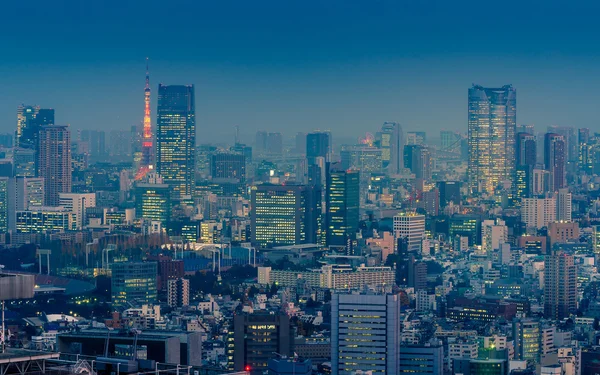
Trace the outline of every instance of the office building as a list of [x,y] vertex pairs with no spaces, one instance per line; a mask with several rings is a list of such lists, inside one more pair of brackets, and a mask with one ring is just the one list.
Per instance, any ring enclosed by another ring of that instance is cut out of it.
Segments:
[[579,226],[579,222],[567,222],[560,221],[549,223],[548,228],[548,237],[549,237],[551,246],[558,243],[564,243],[578,241],[580,235]]
[[21,129],[21,133],[18,146],[22,148],[33,149],[37,149],[39,132],[42,126],[49,125],[53,125],[55,120],[54,115],[54,109],[38,109],[34,116],[27,118],[25,127]]
[[600,256],[600,225],[593,225],[592,228],[592,249],[594,253],[596,256]]
[[39,133],[38,156],[37,168],[39,177],[44,178],[45,204],[49,206],[59,206],[59,193],[70,193],[72,185],[71,162],[71,143],[70,132],[67,126],[57,125],[42,126]]
[[532,196],[541,195],[545,193],[550,191],[550,182],[551,176],[549,171],[542,169],[534,168],[532,174],[533,177],[531,193]]
[[500,219],[494,220],[484,220],[481,225],[482,231],[482,241],[481,239],[483,253],[490,253],[495,250],[499,249],[501,244],[506,243],[508,239],[508,229],[504,221]]
[[443,370],[444,354],[443,345],[436,343],[427,343],[423,345],[418,345],[402,344],[400,347],[400,369],[398,374],[425,375],[443,375]]
[[42,178],[28,177],[16,177],[9,180],[8,220],[9,229],[13,231],[16,230],[16,212],[34,209],[44,206],[44,181]]
[[30,121],[35,118],[40,108],[39,106],[32,106],[23,104],[17,107],[17,126],[15,134],[15,146],[18,147],[20,146],[20,142],[23,134],[26,130]]
[[273,358],[269,360],[268,365],[268,375],[312,375],[312,361],[309,359],[295,358],[291,358],[280,356],[277,358]]
[[481,86],[475,85],[469,89],[468,102],[468,132],[469,152],[468,173],[469,191],[480,193],[484,192],[493,193],[501,181],[513,181],[515,165],[515,138],[516,116],[516,91],[510,84],[499,88],[485,88]]
[[59,206],[65,207],[67,211],[73,213],[74,226],[76,230],[82,229],[86,221],[86,210],[89,208],[96,207],[96,197],[95,193],[59,193]]
[[415,178],[428,180],[431,179],[432,167],[431,155],[428,148],[422,145],[416,144],[404,145],[404,167],[410,170],[415,176]]
[[331,141],[329,132],[315,132],[313,133],[308,133],[306,136],[306,156],[308,160],[308,165],[313,165],[317,163],[316,160],[318,158],[324,158],[326,162],[331,162]]
[[546,318],[559,320],[568,317],[576,312],[577,308],[577,282],[576,267],[574,261],[574,257],[561,251],[555,251],[545,256],[544,285],[544,315]]
[[470,215],[455,214],[450,218],[449,225],[449,238],[454,238],[457,236],[463,237],[467,237],[469,246],[475,246],[476,244],[480,244],[481,224],[481,220],[479,217]]
[[267,311],[260,311],[251,314],[243,313],[234,315],[234,344],[235,350],[233,356],[234,370],[239,371],[247,371],[251,375],[261,375],[268,370],[268,361],[274,357],[276,353],[280,355],[289,357],[292,353],[293,337],[288,316],[282,313],[270,313]]
[[545,133],[544,156],[544,162],[546,170],[549,172],[549,190],[553,192],[565,187],[566,187],[566,169],[567,157],[565,147],[565,141],[563,136],[553,133]]
[[383,294],[340,294],[336,293],[332,295],[331,308],[331,356],[332,374],[350,375],[359,370],[377,373],[396,374],[400,371],[400,296]]
[[405,143],[403,131],[401,126],[399,123],[391,122],[385,122],[382,127],[381,132],[378,134],[380,146],[382,149],[382,157],[383,165],[388,168],[388,174],[395,175],[401,174],[404,167],[404,162],[403,158],[404,154],[404,147]]
[[343,170],[333,167],[327,171],[326,202],[326,245],[330,246],[347,247],[349,241],[354,240],[358,229],[359,221],[360,189],[359,171],[351,170]]
[[9,216],[9,207],[11,204],[11,196],[10,191],[11,179],[7,177],[0,177],[0,234],[8,232],[10,219]]
[[572,219],[572,194],[570,193],[568,188],[559,189],[555,196],[556,196],[556,207],[557,211],[556,218],[557,221],[561,221],[570,222]]
[[13,153],[13,172],[15,177],[35,177],[37,173],[37,169],[36,166],[37,162],[36,158],[36,151],[32,149],[18,148],[14,148]]
[[245,183],[246,179],[246,159],[243,154],[223,153],[216,153],[211,155],[210,159],[211,177],[214,180],[230,180],[239,183]]
[[512,325],[512,333],[514,341],[514,354],[516,360],[522,360],[539,361],[540,345],[540,338],[541,326],[539,321],[534,319],[514,319]]
[[153,305],[157,303],[157,262],[129,262],[119,262],[111,264],[111,269],[112,273],[111,280],[112,305],[116,307],[131,306]]
[[420,145],[424,146],[426,143],[426,132],[416,131],[406,132],[406,145]]
[[266,184],[256,186],[252,191],[251,203],[252,207],[251,215],[251,231],[253,238],[252,242],[259,246],[264,247],[300,244],[307,243],[316,243],[320,232],[321,208],[320,204],[321,192],[319,188],[305,185],[277,185]]
[[168,295],[167,298],[169,307],[181,307],[189,305],[190,289],[189,279],[179,278],[177,279],[171,279],[167,281],[168,286],[167,289]]
[[421,252],[422,246],[422,242],[425,237],[425,216],[411,212],[404,212],[396,215],[393,219],[394,236],[396,240],[403,238],[407,238],[407,251],[412,252]]
[[552,125],[547,128],[548,133],[552,133],[557,134],[562,136],[564,140],[566,162],[575,162],[578,157],[578,138],[575,131],[575,128],[566,126],[560,126]]
[[455,205],[460,205],[461,201],[460,182],[456,181],[441,181],[437,183],[439,194],[439,203],[441,208],[446,207],[449,203],[453,203]]
[[160,183],[136,183],[134,190],[135,192],[136,217],[138,218],[158,221],[164,224],[170,219],[172,206],[171,195],[171,191],[169,185]]
[[15,225],[16,233],[30,233],[42,234],[51,231],[58,231],[62,232],[72,230],[74,229],[74,224],[73,213],[69,212],[64,207],[38,207],[24,211],[16,211],[15,215],[16,215]]
[[556,197],[548,197],[546,198],[523,198],[521,202],[521,220],[528,227],[540,229],[544,227],[547,227],[550,222],[556,221]]
[[380,148],[364,146],[344,146],[340,153],[341,159],[341,165],[342,169],[350,169],[359,171],[364,174],[364,178],[370,173],[378,173],[382,171],[382,151]]
[[515,181],[516,195],[517,199],[531,196],[533,189],[533,170],[535,167],[537,161],[536,140],[532,134],[520,132],[516,136],[516,160]]
[[178,201],[185,197],[191,195],[195,184],[195,155],[196,137],[194,85],[164,85],[160,84],[158,92],[158,102],[156,136],[156,171],[173,190],[172,197]]

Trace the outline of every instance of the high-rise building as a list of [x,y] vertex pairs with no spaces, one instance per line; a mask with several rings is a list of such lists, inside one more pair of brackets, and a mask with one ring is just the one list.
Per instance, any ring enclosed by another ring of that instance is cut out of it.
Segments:
[[283,137],[281,133],[277,132],[270,132],[267,134],[266,145],[266,152],[272,154],[280,155],[283,151]]
[[565,143],[565,152],[566,162],[576,161],[578,156],[578,141],[576,133],[575,128],[566,126],[558,126],[554,125],[552,126],[548,126],[548,133],[552,133],[562,135]]
[[284,314],[274,314],[264,311],[259,311],[251,314],[240,313],[234,316],[234,338],[233,342],[235,349],[233,354],[234,370],[239,371],[245,371],[252,375],[262,375],[268,368],[268,361],[277,354],[284,356],[290,356],[292,352],[293,337],[288,316]]
[[389,174],[394,175],[402,174],[401,173],[404,167],[404,160],[403,162],[405,140],[402,128],[399,123],[391,122],[384,122],[380,135],[380,146],[382,149],[382,158],[384,166],[387,165]]
[[332,295],[331,308],[331,354],[332,374],[349,375],[354,374],[359,370],[390,374],[398,374],[400,369],[400,296],[385,294],[336,294]]
[[158,92],[158,102],[156,136],[156,171],[173,190],[173,198],[178,201],[184,197],[191,195],[195,184],[195,149],[196,137],[194,85],[164,85],[160,84]]
[[572,219],[572,194],[570,193],[568,188],[559,189],[556,195],[556,210],[557,208],[556,220],[559,221],[570,222]]
[[412,252],[420,252],[422,248],[422,242],[425,237],[425,216],[414,212],[403,212],[396,215],[393,220],[394,237],[397,239],[407,237],[407,251]]
[[211,178],[214,180],[222,180],[220,179],[234,180],[238,183],[245,183],[246,179],[246,160],[244,154],[224,153],[213,153],[210,158]]
[[38,157],[38,161],[37,165],[39,177],[44,178],[45,188],[45,204],[49,206],[59,206],[59,193],[70,193],[72,184],[71,163],[71,141],[70,132],[68,126],[60,125],[47,125],[41,127],[39,134]]
[[454,238],[457,236],[464,237],[468,237],[468,246],[475,246],[476,244],[480,244],[481,222],[480,218],[478,216],[455,214],[450,218],[448,231],[449,235],[449,238]]
[[321,210],[320,203],[321,193],[320,188],[306,185],[277,185],[266,184],[256,186],[252,191],[251,231],[253,236],[253,242],[261,247],[290,245],[308,243],[317,243],[320,227]]
[[189,305],[189,295],[190,293],[189,288],[190,288],[189,279],[179,278],[177,279],[172,279],[167,281],[168,301],[168,305],[171,307],[181,307]]
[[407,132],[406,135],[406,145],[419,145],[423,146],[426,145],[426,132],[417,131],[413,131],[411,132]]
[[446,207],[451,201],[454,205],[458,205],[461,203],[460,182],[454,181],[438,181],[439,197],[440,208]]
[[13,231],[16,230],[16,212],[29,210],[45,206],[44,205],[44,182],[43,178],[27,177],[16,177],[9,180],[8,221],[9,229]]
[[105,160],[107,156],[106,137],[106,132],[102,130],[84,130],[79,133],[79,138],[77,141],[83,143],[87,145],[90,158],[95,161],[101,161]]
[[485,88],[481,86],[475,85],[469,89],[468,112],[468,130],[469,152],[468,177],[470,191],[492,193],[500,182],[513,179],[515,166],[515,138],[516,116],[516,91],[510,84],[499,88]]
[[69,212],[73,213],[73,218],[75,227],[78,231],[82,228],[86,221],[86,210],[96,206],[96,193],[59,193],[59,206],[65,207]]
[[13,157],[14,177],[35,177],[37,172],[36,166],[37,162],[36,157],[36,151],[32,149],[28,149],[16,147],[13,151]]
[[255,147],[256,151],[260,153],[264,153],[267,149],[267,132],[265,131],[259,131],[256,133],[255,140]]
[[353,170],[341,170],[334,166],[327,171],[326,202],[327,211],[326,216],[326,242],[327,246],[333,246],[344,247],[348,250],[348,242],[354,240],[358,229],[359,221],[360,189],[360,172]]
[[544,227],[547,227],[550,222],[556,221],[556,197],[548,197],[546,198],[523,198],[521,202],[521,220],[528,227],[540,229]]
[[136,183],[135,188],[135,202],[136,206],[135,213],[137,218],[159,221],[164,224],[170,219],[172,203],[171,198],[171,193],[169,185],[161,183]]
[[540,321],[533,319],[513,319],[512,330],[514,341],[514,351],[515,359],[537,361],[539,360],[540,336]]
[[314,132],[306,135],[306,156],[308,161],[308,165],[312,165],[317,164],[316,158],[324,158],[325,162],[330,162],[331,157],[330,140],[330,134],[327,132]]
[[422,145],[416,144],[404,145],[404,167],[411,170],[411,171],[415,176],[415,178],[429,180],[431,179],[432,168],[431,161],[431,155],[428,148]]
[[127,306],[130,304],[137,307],[144,305],[155,305],[157,302],[157,262],[116,262],[111,265],[112,274],[111,279],[111,283],[112,305],[116,307]]
[[546,170],[550,173],[549,188],[553,192],[566,186],[566,166],[567,158],[564,137],[561,135],[553,133],[545,133],[544,154],[544,162]]
[[537,160],[536,141],[535,136],[529,133],[518,132],[516,136],[516,150],[515,154],[516,165],[514,182],[516,193],[516,198],[531,197],[533,189],[533,170],[535,167]]
[[365,178],[370,173],[377,173],[382,171],[382,151],[380,148],[358,145],[356,146],[344,146],[340,153],[341,159],[341,167],[344,169],[350,169],[357,170],[363,173]]
[[418,345],[402,344],[400,347],[400,369],[398,374],[423,375],[443,375],[444,351],[443,346],[439,343],[427,343],[422,345]]
[[545,256],[544,281],[544,317],[551,319],[560,320],[568,317],[576,312],[577,308],[577,281],[576,266],[574,262],[574,257],[562,251],[553,251],[552,253]]
[[19,142],[19,147],[31,149],[37,149],[39,132],[42,126],[49,125],[53,125],[55,122],[54,109],[38,109],[36,115],[26,121],[26,126],[22,130],[21,136]]
[[0,234],[8,233],[9,225],[9,209],[11,197],[10,194],[10,185],[11,179],[7,177],[0,177]]
[[35,118],[40,108],[39,106],[32,106],[23,104],[17,107],[17,126],[15,134],[15,146],[18,147],[20,146],[21,138],[30,121]]

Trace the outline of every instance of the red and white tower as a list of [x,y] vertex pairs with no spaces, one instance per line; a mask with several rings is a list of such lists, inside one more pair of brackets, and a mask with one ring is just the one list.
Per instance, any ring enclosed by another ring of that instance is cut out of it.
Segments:
[[142,153],[140,165],[135,179],[141,179],[147,174],[149,170],[153,169],[153,141],[151,117],[150,100],[151,90],[150,88],[149,77],[148,58],[146,58],[147,65],[146,74],[146,81],[144,93],[144,98],[145,106],[143,122],[142,147]]

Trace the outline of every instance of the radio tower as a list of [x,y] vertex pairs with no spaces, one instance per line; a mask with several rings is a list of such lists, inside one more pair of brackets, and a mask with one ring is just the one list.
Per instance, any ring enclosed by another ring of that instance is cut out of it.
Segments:
[[149,78],[148,58],[146,58],[147,65],[146,68],[146,80],[144,92],[145,112],[144,110],[143,126],[142,155],[139,169],[136,175],[136,180],[142,179],[153,167],[152,162],[153,144],[150,102],[150,96],[151,92]]

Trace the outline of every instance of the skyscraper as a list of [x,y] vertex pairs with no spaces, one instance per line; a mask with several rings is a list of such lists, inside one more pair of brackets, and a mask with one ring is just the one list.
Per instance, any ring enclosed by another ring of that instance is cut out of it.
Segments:
[[516,159],[515,180],[516,195],[517,199],[531,196],[533,189],[533,170],[535,167],[537,159],[536,144],[535,136],[529,133],[519,132],[516,136]]
[[547,318],[558,320],[568,317],[577,310],[576,267],[574,261],[574,257],[562,251],[554,251],[550,254],[545,256],[544,285],[544,316]]
[[159,84],[156,141],[157,146],[156,165],[157,173],[161,176],[166,184],[170,185],[173,190],[173,198],[179,200],[186,196],[191,195],[194,185],[196,129],[195,122],[195,101],[193,85],[165,85]]
[[468,99],[468,130],[469,152],[468,172],[469,188],[472,192],[483,192],[492,193],[501,181],[512,180],[514,178],[515,160],[516,95],[516,91],[510,84],[499,88],[485,88],[481,86],[475,85],[469,89]]
[[215,153],[211,155],[210,160],[211,178],[214,180],[221,180],[225,179],[234,181],[240,183],[245,183],[246,177],[246,160],[244,154],[226,153]]
[[566,186],[566,153],[564,137],[561,135],[553,133],[545,133],[544,154],[544,162],[546,170],[550,172],[550,184],[549,189],[554,192]]
[[118,262],[111,265],[112,274],[111,283],[112,305],[116,307],[127,306],[128,303],[134,306],[149,305],[153,305],[157,303],[157,262]]
[[287,185],[275,185],[265,184],[256,186],[252,191],[252,204],[251,219],[253,242],[262,247],[281,245],[290,245],[308,243],[317,243],[320,227],[321,209],[320,205],[321,193],[320,188],[311,186],[285,184]]
[[17,112],[17,128],[15,134],[15,146],[18,147],[20,146],[21,138],[24,132],[28,125],[29,121],[35,117],[39,111],[40,107],[36,106],[24,105],[18,105]]
[[347,170],[341,170],[336,167],[332,167],[327,173],[326,202],[327,209],[326,226],[326,242],[327,246],[347,247],[348,241],[354,239],[359,225],[360,184],[359,175],[359,171]]
[[403,155],[404,157],[404,148],[405,142],[402,128],[399,123],[391,122],[387,122],[383,124],[381,134],[381,146],[383,150],[384,163],[385,165],[385,155],[389,149],[389,154],[388,173],[392,175],[399,175],[404,167]]
[[431,179],[432,168],[431,165],[431,155],[428,148],[425,146],[417,144],[404,145],[404,166],[412,172],[416,178],[428,180]]
[[329,162],[331,157],[330,142],[330,137],[329,133],[325,132],[314,132],[306,135],[306,156],[308,160],[308,165],[312,165],[317,164],[316,159],[320,157],[324,158],[325,162]]
[[45,204],[51,206],[59,206],[59,193],[70,193],[72,184],[71,163],[71,143],[70,132],[68,126],[62,125],[48,125],[42,126],[39,133],[38,148],[38,176],[44,178]]
[[349,375],[353,374],[358,370],[371,371],[379,373],[398,374],[400,369],[400,300],[399,295],[376,294],[336,294],[332,295],[331,308],[331,354],[332,374]]
[[137,218],[159,221],[164,224],[170,219],[171,213],[171,193],[168,185],[160,183],[142,183],[138,182],[135,186],[135,200],[136,208],[135,213]]
[[8,218],[9,229],[13,231],[16,230],[16,212],[30,210],[44,206],[44,200],[45,196],[44,191],[44,178],[26,177],[15,177],[10,180],[9,185],[9,201],[8,210],[9,214]]
[[393,217],[393,226],[395,239],[406,238],[407,240],[407,252],[420,252],[422,247],[422,241],[425,237],[425,216],[414,212],[402,212]]

